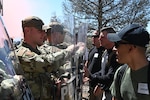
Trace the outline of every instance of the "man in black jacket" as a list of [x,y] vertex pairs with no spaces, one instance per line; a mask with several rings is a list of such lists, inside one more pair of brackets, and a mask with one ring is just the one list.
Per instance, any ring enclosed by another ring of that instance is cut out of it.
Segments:
[[[104,48],[102,47],[100,42],[98,38],[99,38],[99,31],[95,30],[92,34],[92,39],[93,45],[94,45],[92,49],[90,49],[88,56],[88,60],[85,65],[86,66],[85,69],[86,70],[93,74],[99,71],[100,71],[101,67],[98,66],[101,66],[101,62],[99,61],[101,61],[101,57],[104,50]],[[90,95],[89,100],[100,100],[100,96],[95,96],[93,93],[93,91],[95,87],[97,84],[98,83],[89,78],[89,76],[90,75],[86,75],[89,79],[89,85]]]
[[103,100],[111,100],[112,97],[110,92],[109,89],[110,86],[113,80],[114,74],[116,70],[120,65],[120,64],[116,62],[116,56],[112,49],[113,49],[114,43],[108,40],[107,38],[107,34],[110,33],[115,33],[114,29],[110,27],[105,27],[101,29],[99,39],[100,40],[102,45],[105,49],[104,53],[102,54],[101,67],[100,65],[101,69],[100,71],[93,74],[91,72],[90,77],[93,81],[97,82],[98,86],[97,88],[99,88],[102,92],[103,90],[102,99]]

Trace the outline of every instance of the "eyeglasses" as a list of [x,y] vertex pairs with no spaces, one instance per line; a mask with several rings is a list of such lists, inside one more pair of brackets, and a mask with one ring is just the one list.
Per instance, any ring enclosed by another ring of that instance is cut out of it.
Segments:
[[99,38],[99,35],[95,35],[97,36],[93,36],[93,38]]
[[115,48],[117,48],[121,45],[119,44],[129,44],[131,43],[120,41],[116,42],[115,41],[115,46],[114,44]]

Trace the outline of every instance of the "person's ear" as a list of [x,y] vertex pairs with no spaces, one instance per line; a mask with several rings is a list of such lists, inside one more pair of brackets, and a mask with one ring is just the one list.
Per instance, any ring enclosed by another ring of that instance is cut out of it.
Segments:
[[129,50],[130,51],[133,49],[130,47]]
[[29,27],[25,27],[24,29],[25,33],[27,33],[31,30],[30,29]]
[[131,45],[129,49],[130,52],[132,50],[137,47],[135,45]]

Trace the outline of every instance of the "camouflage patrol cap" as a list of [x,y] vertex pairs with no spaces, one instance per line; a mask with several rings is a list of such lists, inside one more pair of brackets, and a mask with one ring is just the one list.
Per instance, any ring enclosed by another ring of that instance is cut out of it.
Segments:
[[44,29],[47,34],[51,32],[51,27],[48,25],[44,25],[43,27],[43,31]]
[[52,22],[48,25],[51,27],[51,31],[52,33],[55,32],[66,33],[67,31],[64,27],[63,25],[58,22]]
[[34,27],[40,30],[43,30],[43,25],[44,25],[43,21],[39,18],[35,16],[32,16],[28,17],[23,20],[22,21],[22,28],[27,27]]

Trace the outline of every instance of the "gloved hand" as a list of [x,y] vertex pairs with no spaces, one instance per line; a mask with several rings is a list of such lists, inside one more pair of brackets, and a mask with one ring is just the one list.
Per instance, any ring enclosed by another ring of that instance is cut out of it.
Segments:
[[76,46],[79,48],[76,50],[76,54],[79,54],[77,55],[82,56],[84,54],[85,50],[85,43],[81,42],[78,42]]
[[72,44],[73,45],[68,46],[66,49],[66,51],[70,52],[74,52],[73,51],[76,47],[76,46]]

